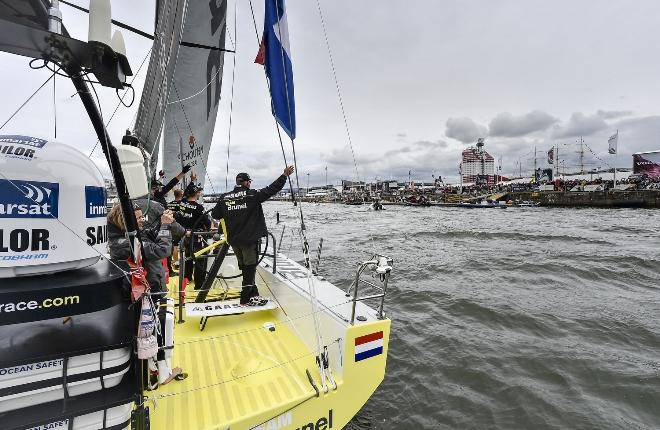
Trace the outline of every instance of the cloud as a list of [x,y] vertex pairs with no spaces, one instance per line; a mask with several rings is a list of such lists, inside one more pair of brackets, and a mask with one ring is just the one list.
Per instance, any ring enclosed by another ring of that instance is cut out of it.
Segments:
[[545,130],[552,125],[558,122],[558,119],[545,112],[536,110],[521,116],[515,116],[507,112],[500,113],[490,122],[489,129],[489,135],[493,136],[508,137],[520,137],[535,132]]
[[552,134],[552,138],[566,138],[582,136],[589,136],[608,127],[603,118],[597,114],[590,116],[588,116],[580,112],[577,112],[572,114],[568,122],[555,127]]
[[632,115],[633,111],[628,110],[620,111],[612,111],[598,110],[596,114],[602,118],[607,120],[608,119],[615,119],[623,117]]
[[478,138],[486,136],[488,131],[486,127],[477,123],[470,118],[464,117],[460,118],[449,118],[447,121],[445,134],[446,136],[457,140],[464,143],[474,143]]
[[448,147],[448,143],[447,142],[443,140],[431,141],[422,140],[420,141],[415,142],[412,144],[420,147],[436,149],[443,149]]

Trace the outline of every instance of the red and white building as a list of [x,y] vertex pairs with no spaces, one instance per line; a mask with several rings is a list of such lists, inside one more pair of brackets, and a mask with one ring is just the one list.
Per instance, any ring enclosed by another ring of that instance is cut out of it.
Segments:
[[495,184],[495,165],[494,158],[484,150],[484,143],[483,139],[479,139],[477,145],[469,148],[462,152],[461,172],[463,183],[469,183],[486,184],[491,185]]

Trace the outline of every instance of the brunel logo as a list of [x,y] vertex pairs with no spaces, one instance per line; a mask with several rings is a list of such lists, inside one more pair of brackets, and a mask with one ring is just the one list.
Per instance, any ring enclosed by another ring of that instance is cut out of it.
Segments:
[[0,218],[58,218],[58,210],[59,184],[44,182],[13,180],[8,180],[0,179]]
[[[278,430],[288,428],[293,425],[293,414],[289,411],[249,430]],[[328,412],[327,417],[323,416],[314,421],[295,427],[295,430],[327,430],[333,428],[333,411],[331,408]]]
[[192,134],[189,136],[189,140],[188,143],[191,149],[194,148],[196,142],[195,138]]

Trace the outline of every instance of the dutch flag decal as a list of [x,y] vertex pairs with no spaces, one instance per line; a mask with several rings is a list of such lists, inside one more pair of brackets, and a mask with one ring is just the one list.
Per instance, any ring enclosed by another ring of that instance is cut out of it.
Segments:
[[355,338],[355,362],[357,362],[382,354],[383,350],[383,331],[373,333]]

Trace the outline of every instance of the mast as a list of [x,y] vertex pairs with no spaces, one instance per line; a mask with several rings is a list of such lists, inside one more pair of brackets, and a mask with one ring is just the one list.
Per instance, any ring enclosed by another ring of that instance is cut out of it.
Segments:
[[582,137],[581,135],[579,140],[580,148],[579,153],[580,157],[580,174],[584,174],[584,142]]

